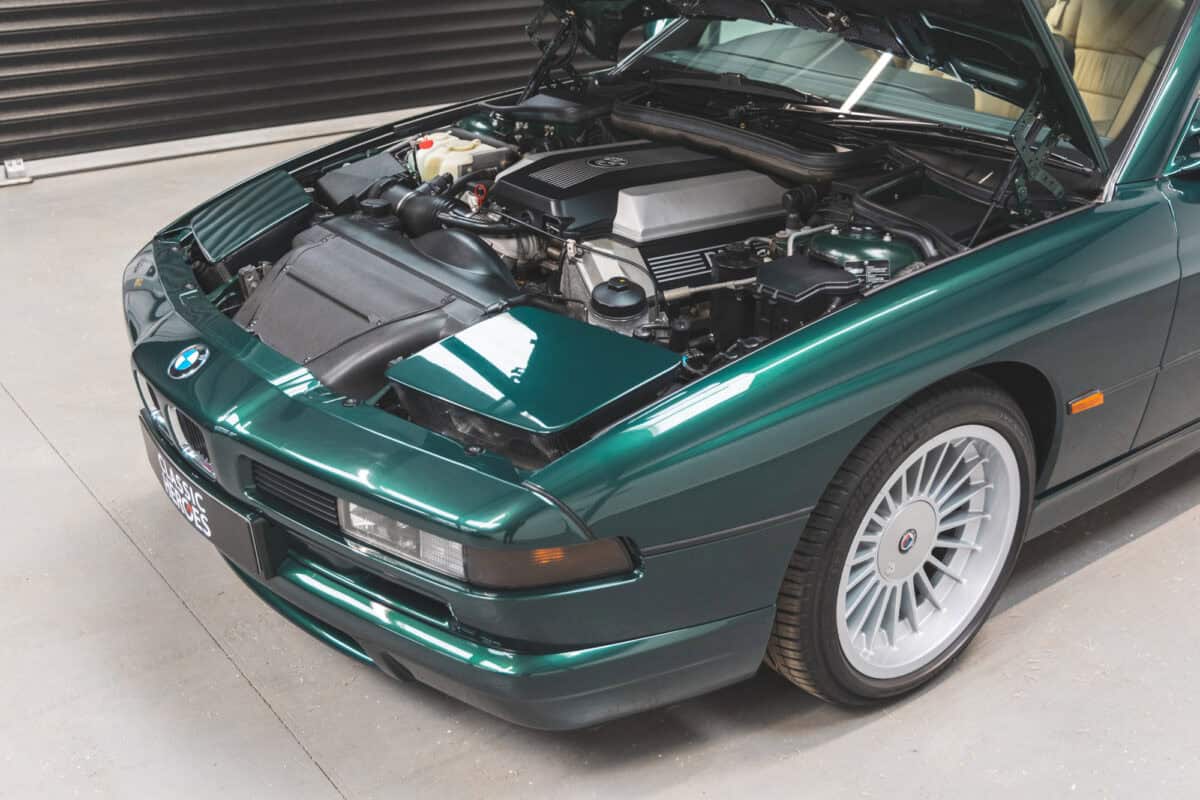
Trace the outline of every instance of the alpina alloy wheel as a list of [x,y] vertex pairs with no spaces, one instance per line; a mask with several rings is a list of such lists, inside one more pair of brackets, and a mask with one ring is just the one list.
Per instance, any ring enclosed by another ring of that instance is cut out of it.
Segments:
[[811,518],[790,565],[779,598],[776,625],[769,650],[769,663],[794,682],[825,699],[848,704],[861,704],[902,694],[932,679],[963,650],[988,616],[1014,565],[1029,512],[1034,466],[1032,437],[1017,405],[1003,392],[980,380],[958,379],[905,404],[872,431],[838,473]]
[[996,584],[1013,545],[1020,507],[1020,477],[1016,454],[1003,436],[991,427],[968,425],[950,429],[925,443],[891,474],[861,523],[844,564],[838,594],[839,640],[845,657],[854,668],[867,677],[885,679],[906,676],[931,662],[969,625]]

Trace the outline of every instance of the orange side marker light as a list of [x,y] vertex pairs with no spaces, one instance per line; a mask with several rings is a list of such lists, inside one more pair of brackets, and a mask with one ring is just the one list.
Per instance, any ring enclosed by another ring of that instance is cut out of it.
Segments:
[[1069,414],[1074,415],[1102,406],[1105,401],[1105,397],[1102,391],[1096,390],[1069,403]]

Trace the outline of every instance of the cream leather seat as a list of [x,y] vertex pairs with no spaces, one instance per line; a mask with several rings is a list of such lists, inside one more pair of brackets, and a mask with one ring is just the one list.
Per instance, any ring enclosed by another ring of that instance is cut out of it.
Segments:
[[[975,94],[975,110],[997,116],[1017,119],[1020,115],[1021,109],[998,98],[977,90]],[[915,63],[909,68],[913,71],[925,74],[937,74],[949,79],[953,79],[950,75],[932,70],[919,63]],[[1038,0],[1039,5],[1044,13],[1048,13],[1056,4],[1056,0]]]
[[[1042,0],[1050,30],[1073,43],[1075,58],[1074,79],[1099,135],[1114,140],[1124,131],[1144,94],[1148,89],[1184,8],[1185,0]],[[976,110],[1014,119],[1021,113],[1016,107],[981,92],[976,92]]]
[[[1170,38],[1184,10],[1186,0],[1039,0],[1051,31],[1069,41],[1074,47],[1074,79],[1099,135],[1114,140],[1124,131],[1151,82],[1170,42]],[[976,91],[975,107],[978,111],[1015,120],[1022,113],[1019,108],[985,93]],[[932,70],[918,62],[907,66],[910,71],[953,79],[950,75]],[[873,60],[876,55],[873,51],[866,51]]]
[[1075,80],[1099,135],[1116,139],[1129,123],[1142,97],[1149,87],[1184,8],[1184,0],[1058,0],[1046,15],[1050,29],[1075,43]]

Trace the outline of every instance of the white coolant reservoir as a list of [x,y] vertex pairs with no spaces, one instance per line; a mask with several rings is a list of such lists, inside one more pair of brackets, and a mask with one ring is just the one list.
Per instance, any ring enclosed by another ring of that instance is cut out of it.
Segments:
[[480,169],[503,166],[509,155],[509,151],[494,147],[480,140],[460,138],[452,133],[444,131],[430,134],[418,140],[415,145],[416,163],[421,180],[428,181],[442,174],[449,174],[457,179]]

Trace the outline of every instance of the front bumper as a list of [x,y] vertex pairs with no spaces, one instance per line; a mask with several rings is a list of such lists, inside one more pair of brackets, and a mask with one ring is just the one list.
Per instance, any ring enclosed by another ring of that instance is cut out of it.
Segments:
[[727,619],[639,639],[566,652],[526,654],[495,648],[434,627],[356,591],[299,561],[285,560],[276,577],[265,581],[230,566],[263,600],[308,633],[359,660],[376,665],[395,679],[414,679],[473,706],[519,725],[548,730],[577,729],[688,698],[751,677],[761,664],[763,646],[773,623],[774,611],[770,607]]
[[[335,552],[290,531],[206,478],[149,425],[171,464],[225,505],[255,521],[257,559],[222,554],[239,577],[268,604],[310,634],[350,656],[376,666],[394,678],[416,680],[511,722],[540,729],[567,729],[583,727],[691,697],[751,677],[759,667],[775,614],[771,606],[708,622],[617,642],[567,649],[534,646],[519,649],[501,645],[460,625],[449,606],[377,581],[356,570],[344,569]],[[588,640],[587,622],[579,620],[580,640]]]
[[[592,535],[586,522],[525,480],[500,457],[471,455],[461,446],[369,404],[346,404],[289,361],[234,324],[191,284],[195,277],[181,247],[163,238],[131,265],[125,276],[125,310],[133,345],[133,368],[149,382],[158,402],[181,412],[204,441],[203,464],[182,454],[179,433],[151,425],[175,467],[235,512],[254,518],[254,559],[225,554],[260,596],[310,633],[354,657],[373,663],[393,676],[413,678],[514,722],[544,729],[580,727],[686,698],[749,677],[759,668],[770,634],[775,596],[805,520],[789,515],[688,539],[695,517],[657,514],[647,505],[627,510],[629,540],[639,551],[635,573],[581,584],[518,592],[487,592],[409,564],[365,554],[345,539],[336,523],[265,493],[254,468],[264,466],[320,494],[362,503],[438,535],[495,547],[552,547],[577,543]],[[204,369],[185,380],[165,379],[170,363],[183,349],[201,342],[212,351]]]

